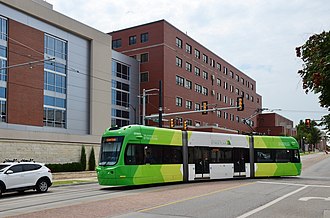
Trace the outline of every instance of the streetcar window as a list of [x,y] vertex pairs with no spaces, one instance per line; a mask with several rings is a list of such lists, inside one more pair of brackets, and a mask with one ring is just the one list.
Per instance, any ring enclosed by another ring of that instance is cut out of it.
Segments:
[[273,154],[272,150],[262,149],[260,149],[255,151],[255,162],[258,163],[270,163],[274,162],[274,158],[272,152]]
[[216,148],[212,148],[211,151],[211,163],[232,163],[233,160],[232,155],[232,149]]
[[137,145],[129,144],[127,147],[125,154],[125,164],[128,165],[154,164],[182,164],[182,147],[175,146],[159,145]]
[[292,162],[295,163],[300,163],[300,157],[299,150],[291,150]]
[[102,141],[100,155],[100,161],[99,165],[103,166],[108,165],[115,165],[117,162],[118,161],[122,143],[123,141],[123,137],[113,137],[109,138],[104,138]]
[[128,165],[139,165],[144,164],[144,146],[140,145],[136,145],[130,144],[127,147],[127,149],[125,155],[125,164]]
[[285,163],[290,162],[291,156],[290,158],[291,154],[290,156],[290,150],[276,150],[276,155],[275,162]]

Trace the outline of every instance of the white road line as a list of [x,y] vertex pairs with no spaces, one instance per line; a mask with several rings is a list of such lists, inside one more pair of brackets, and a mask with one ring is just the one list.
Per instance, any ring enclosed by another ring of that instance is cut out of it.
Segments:
[[274,204],[275,204],[280,201],[290,196],[299,192],[308,187],[309,186],[304,186],[294,191],[280,197],[264,205],[257,208],[242,215],[236,218],[245,218],[262,210],[273,205]]
[[316,187],[321,188],[330,188],[330,186],[326,185],[315,185],[301,184],[289,183],[273,182],[269,182],[257,181],[257,183],[268,184],[283,185],[298,186]]

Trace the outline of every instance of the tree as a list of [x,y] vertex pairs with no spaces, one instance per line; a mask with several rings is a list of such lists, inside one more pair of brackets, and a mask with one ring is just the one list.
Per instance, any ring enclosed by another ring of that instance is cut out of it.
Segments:
[[89,165],[89,169],[90,171],[94,171],[95,169],[95,156],[93,146],[91,149],[91,153],[90,153],[88,165]]
[[296,138],[299,143],[303,152],[305,149],[303,145],[306,143],[310,145],[311,146],[312,144],[312,150],[314,150],[317,143],[319,143],[322,135],[320,130],[316,127],[317,125],[318,124],[314,121],[312,121],[310,126],[311,127],[307,128],[305,122],[301,120],[299,124],[296,126],[297,132]]
[[[300,47],[297,47],[296,50],[297,57],[299,57],[303,60],[304,64],[302,69],[298,71],[303,80],[303,88],[306,93],[312,91],[316,94],[320,94],[319,99],[320,106],[330,109],[330,31],[327,32],[323,31],[322,33],[313,35],[307,40],[305,44]],[[330,132],[330,113],[322,118],[321,125],[324,125],[327,132]]]
[[82,168],[83,171],[87,170],[86,169],[86,156],[85,147],[83,144],[81,151],[81,157],[80,161]]

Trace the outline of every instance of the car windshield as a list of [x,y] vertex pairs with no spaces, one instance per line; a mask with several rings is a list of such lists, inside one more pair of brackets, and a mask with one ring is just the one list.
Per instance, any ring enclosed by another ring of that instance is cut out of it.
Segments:
[[117,163],[123,140],[124,137],[106,137],[102,139],[102,141],[100,155],[100,160],[99,165],[101,166],[114,165]]
[[0,172],[3,172],[4,171],[4,167],[5,168],[9,166],[11,166],[6,164],[1,164],[0,167]]

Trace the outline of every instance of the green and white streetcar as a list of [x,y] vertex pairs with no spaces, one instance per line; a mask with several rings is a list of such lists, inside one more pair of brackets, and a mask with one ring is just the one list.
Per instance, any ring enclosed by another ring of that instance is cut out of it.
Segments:
[[113,186],[138,185],[172,182],[186,182],[199,180],[226,179],[240,177],[262,177],[295,176],[300,175],[302,166],[299,154],[299,146],[296,140],[291,137],[277,136],[253,136],[233,134],[212,133],[192,131],[185,131],[147,126],[133,125],[117,128],[110,128],[106,130],[102,137],[99,164],[97,168],[97,174],[99,185]]

